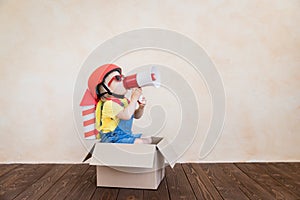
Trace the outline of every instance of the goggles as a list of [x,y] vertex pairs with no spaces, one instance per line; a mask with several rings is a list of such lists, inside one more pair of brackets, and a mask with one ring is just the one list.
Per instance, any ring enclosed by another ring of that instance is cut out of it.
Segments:
[[118,82],[121,82],[122,81],[124,76],[122,75],[117,75],[112,78],[111,79],[108,83],[108,88],[114,80]]

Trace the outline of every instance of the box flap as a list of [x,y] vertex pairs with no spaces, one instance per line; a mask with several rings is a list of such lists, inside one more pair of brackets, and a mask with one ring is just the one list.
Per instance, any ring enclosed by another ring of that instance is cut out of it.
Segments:
[[157,144],[164,138],[160,137],[151,137],[152,142],[150,143],[153,144]]
[[156,145],[134,144],[128,144],[106,143],[96,143],[95,147],[90,164],[93,165],[105,166],[120,167],[135,167],[152,168],[154,163],[154,156],[156,149]]
[[[169,142],[168,139],[164,138],[158,143],[157,147],[167,161],[170,165],[173,168],[175,165],[178,158],[179,157],[177,152],[176,151],[176,146],[172,145],[173,144]],[[180,149],[179,147],[178,149]]]
[[95,144],[94,144],[91,149],[82,162],[84,162],[90,159],[92,156],[95,146]]

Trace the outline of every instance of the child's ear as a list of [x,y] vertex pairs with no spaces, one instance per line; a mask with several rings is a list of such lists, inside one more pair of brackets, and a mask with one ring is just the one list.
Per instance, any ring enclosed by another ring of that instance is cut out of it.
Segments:
[[107,92],[102,85],[103,84],[98,84],[96,88],[96,93],[98,96],[102,96],[100,95],[104,93]]
[[104,95],[103,92],[99,91],[102,90],[100,88],[100,84],[96,86],[95,90],[97,97],[97,99],[101,100],[102,96]]

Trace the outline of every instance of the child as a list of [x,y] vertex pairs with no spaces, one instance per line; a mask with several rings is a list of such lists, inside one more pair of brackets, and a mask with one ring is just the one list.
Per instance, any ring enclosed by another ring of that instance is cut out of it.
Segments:
[[[147,144],[151,143],[151,138],[141,138],[141,134],[132,134],[132,126],[133,118],[139,119],[143,114],[146,100],[144,99],[140,102],[138,101],[142,94],[142,88],[133,88],[130,100],[125,97],[127,90],[123,84],[123,77],[121,68],[113,64],[109,64],[98,67],[92,74],[89,79],[89,89],[92,94],[98,101],[96,108],[96,129],[99,131],[101,142],[112,143],[121,143],[140,144],[144,143]],[[138,108],[136,110],[137,104]]]

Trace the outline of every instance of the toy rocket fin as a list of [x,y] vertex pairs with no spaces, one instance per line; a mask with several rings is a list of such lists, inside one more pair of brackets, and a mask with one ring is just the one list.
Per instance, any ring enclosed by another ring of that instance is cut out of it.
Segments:
[[89,90],[87,89],[81,101],[80,106],[85,106],[96,105],[97,103],[97,102],[93,97]]

